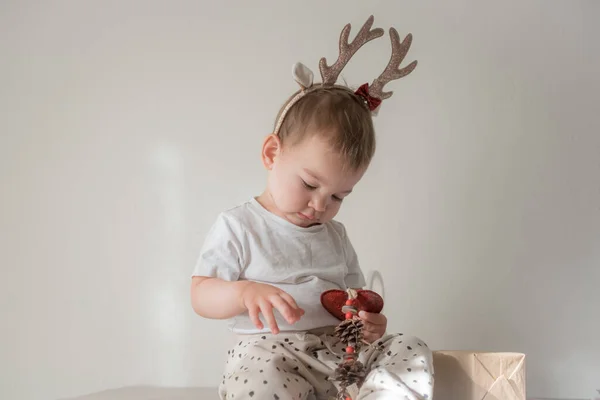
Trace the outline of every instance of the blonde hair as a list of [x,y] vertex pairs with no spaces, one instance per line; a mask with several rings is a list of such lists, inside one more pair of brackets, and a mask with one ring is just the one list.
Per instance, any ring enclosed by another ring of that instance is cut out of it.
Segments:
[[[296,144],[309,137],[320,135],[327,139],[332,147],[352,169],[357,169],[368,165],[374,155],[376,144],[374,128],[371,113],[366,106],[363,99],[346,87],[336,85],[331,87],[323,87],[307,93],[288,110],[277,134],[283,146]],[[299,93],[297,91],[280,110],[277,117],[276,125],[288,103]]]

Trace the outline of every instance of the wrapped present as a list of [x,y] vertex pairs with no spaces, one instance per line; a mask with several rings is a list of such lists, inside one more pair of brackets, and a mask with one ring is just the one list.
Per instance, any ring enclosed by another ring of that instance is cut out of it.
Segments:
[[434,351],[433,360],[435,373],[434,400],[526,400],[525,355],[520,353],[489,352],[449,351]]

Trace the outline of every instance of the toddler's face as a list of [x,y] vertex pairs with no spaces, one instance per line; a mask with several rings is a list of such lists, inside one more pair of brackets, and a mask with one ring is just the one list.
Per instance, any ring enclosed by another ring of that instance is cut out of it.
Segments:
[[324,139],[316,136],[304,140],[300,143],[277,150],[270,167],[267,189],[271,211],[298,226],[306,227],[327,222],[334,218],[340,208],[342,201],[352,190],[362,177],[367,167],[358,170],[344,169],[341,157],[332,150],[330,146]]

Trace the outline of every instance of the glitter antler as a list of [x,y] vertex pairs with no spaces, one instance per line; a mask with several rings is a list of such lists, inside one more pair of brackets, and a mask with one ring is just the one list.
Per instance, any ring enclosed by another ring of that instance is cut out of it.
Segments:
[[410,48],[412,40],[412,34],[408,34],[401,43],[400,40],[399,35],[395,28],[390,28],[390,35],[392,46],[392,54],[389,62],[385,69],[379,77],[373,81],[368,91],[371,96],[384,100],[392,96],[393,92],[383,92],[384,85],[393,80],[399,79],[411,73],[417,65],[417,61],[415,60],[405,67],[401,69],[398,69],[399,65],[401,64]]
[[337,60],[332,66],[328,66],[325,57],[321,58],[319,65],[323,85],[333,85],[337,81],[338,77],[342,70],[354,54],[366,43],[379,37],[383,36],[384,32],[382,28],[371,29],[375,17],[371,15],[365,23],[352,42],[348,43],[349,34],[351,29],[351,24],[346,24],[341,33],[339,43],[339,55]]
[[[287,103],[277,118],[273,133],[278,136],[284,120],[290,109],[307,94],[335,84],[342,70],[358,50],[366,43],[384,35],[384,30],[380,28],[371,29],[374,21],[372,14],[364,24],[352,42],[348,42],[351,26],[347,23],[341,31],[339,42],[339,54],[335,64],[328,66],[325,56],[319,60],[319,67],[322,79],[322,83],[318,85],[313,84],[313,73],[309,68],[300,63],[294,64],[293,71],[294,78],[301,88]],[[377,114],[379,106],[383,100],[392,96],[393,92],[383,92],[383,87],[390,81],[404,77],[413,71],[418,61],[414,61],[402,69],[397,69],[409,50],[412,40],[411,33],[401,43],[397,31],[391,27],[390,34],[392,45],[392,53],[390,61],[381,75],[373,83],[371,88],[367,82],[358,88],[354,93],[361,98],[373,115]]]

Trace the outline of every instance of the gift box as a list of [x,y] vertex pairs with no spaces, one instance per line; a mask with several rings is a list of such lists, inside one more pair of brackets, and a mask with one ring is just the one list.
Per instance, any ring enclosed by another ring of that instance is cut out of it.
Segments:
[[492,352],[446,351],[434,351],[433,356],[433,362],[435,374],[434,400],[526,400],[525,355],[520,353]]

